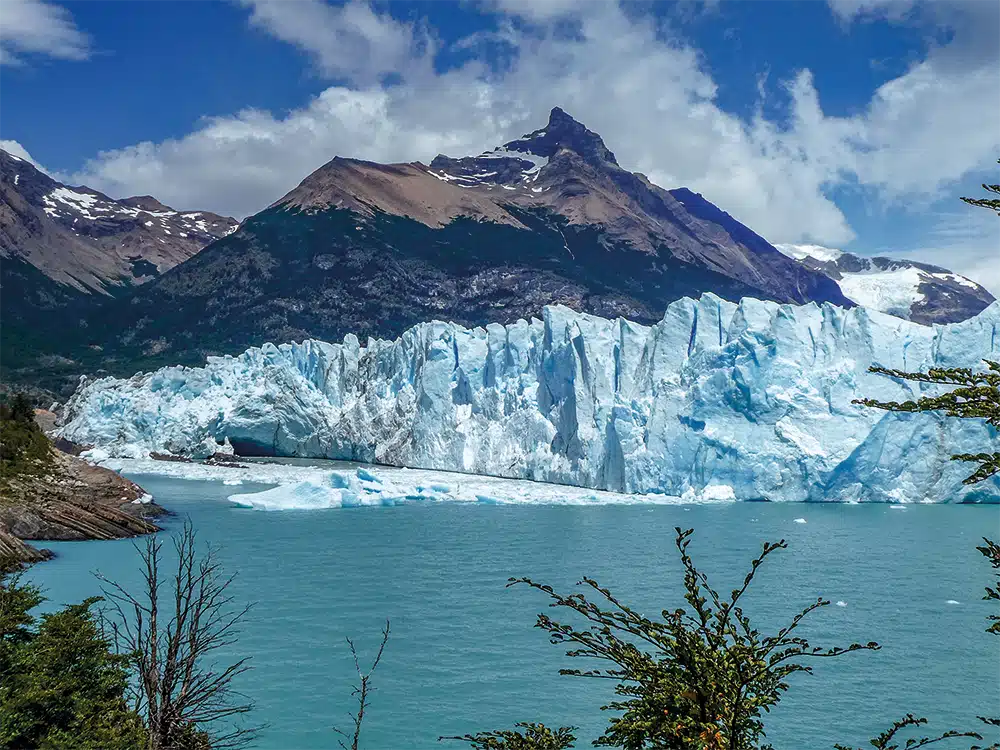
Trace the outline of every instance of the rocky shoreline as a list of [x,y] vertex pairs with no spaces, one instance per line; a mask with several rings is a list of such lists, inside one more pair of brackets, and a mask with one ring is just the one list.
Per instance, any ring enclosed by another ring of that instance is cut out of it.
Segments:
[[151,520],[165,512],[141,487],[110,470],[89,464],[84,460],[54,447],[51,460],[40,472],[13,477],[6,482],[0,498],[0,563],[28,564],[51,558],[53,553],[25,543],[31,541],[73,541],[129,538],[158,531],[159,527]]

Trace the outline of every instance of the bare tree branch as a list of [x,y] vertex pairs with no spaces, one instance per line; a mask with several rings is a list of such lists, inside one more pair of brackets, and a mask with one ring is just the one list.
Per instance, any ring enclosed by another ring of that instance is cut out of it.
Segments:
[[381,660],[390,632],[390,623],[388,619],[382,632],[383,636],[379,648],[370,668],[364,673],[360,666],[360,660],[355,646],[351,638],[346,639],[352,654],[360,684],[353,687],[352,696],[358,696],[358,712],[349,715],[354,725],[353,735],[334,726],[334,731],[350,742],[349,746],[342,740],[338,740],[338,744],[345,750],[358,750],[361,730],[365,712],[369,705],[369,694],[375,689],[371,684],[371,677]]
[[143,579],[141,593],[136,597],[121,585],[98,573],[107,605],[104,614],[118,651],[132,657],[137,677],[133,698],[134,707],[146,720],[149,738],[147,750],[175,750],[179,748],[240,748],[252,741],[262,727],[220,728],[220,724],[249,713],[255,706],[232,687],[235,680],[250,669],[248,657],[222,667],[212,659],[213,652],[237,644],[239,626],[253,604],[237,607],[228,591],[235,577],[223,575],[216,548],[209,546],[199,556],[195,532],[189,520],[174,541],[177,568],[169,578],[161,573],[162,539],[147,537],[144,546],[134,545],[142,560]]

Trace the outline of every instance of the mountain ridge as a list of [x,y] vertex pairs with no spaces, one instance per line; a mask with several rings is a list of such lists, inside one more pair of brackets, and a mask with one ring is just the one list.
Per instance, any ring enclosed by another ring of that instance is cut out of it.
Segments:
[[[827,271],[789,256],[699,194],[686,188],[663,189],[642,174],[625,171],[600,136],[555,107],[545,126],[476,156],[437,156],[429,162],[387,164],[336,156],[304,178],[298,186],[194,255],[98,306],[82,306],[77,329],[55,332],[43,351],[50,361],[66,361],[57,390],[66,393],[80,372],[126,374],[167,364],[200,364],[208,355],[233,354],[266,341],[337,340],[348,334],[389,338],[424,320],[446,320],[470,327],[532,319],[547,305],[564,305],[579,312],[655,325],[670,302],[711,292],[735,303],[745,297],[784,303],[828,302],[849,309],[854,303]],[[132,212],[162,213],[169,208],[150,196],[135,196],[116,203]],[[69,286],[53,284],[38,291],[38,305],[62,306]],[[23,278],[38,276],[37,268],[23,266]],[[23,348],[32,358],[41,355],[32,345]],[[35,373],[27,362],[20,372]]]
[[833,278],[855,302],[867,307],[923,324],[958,322],[970,318],[988,307],[996,299],[989,291],[972,280],[936,265],[887,256],[864,256],[820,246],[783,244],[777,246],[779,251]]
[[[654,323],[670,301],[710,291],[733,300],[754,296],[781,302],[831,302],[848,308],[853,304],[829,277],[784,256],[744,226],[742,234],[691,213],[668,191],[622,168],[598,135],[556,108],[545,127],[477,156],[453,158],[439,155],[428,166],[419,162],[385,164],[336,156],[266,209],[242,222],[239,229],[130,295],[126,303],[108,305],[90,324],[91,330],[112,331],[112,339],[88,341],[133,363],[200,362],[205,355],[236,352],[266,340],[337,339],[351,331],[361,336],[392,336],[423,320],[445,319],[469,326],[531,318],[547,304],[563,304],[582,312]],[[752,236],[759,247],[740,244]]]
[[65,185],[43,173],[28,162],[0,149],[0,257],[24,260],[55,281],[85,293],[113,296],[123,288],[143,283],[192,256],[206,245],[234,230],[238,223],[233,219],[205,211],[178,212],[151,196],[133,196],[118,201],[90,187]]

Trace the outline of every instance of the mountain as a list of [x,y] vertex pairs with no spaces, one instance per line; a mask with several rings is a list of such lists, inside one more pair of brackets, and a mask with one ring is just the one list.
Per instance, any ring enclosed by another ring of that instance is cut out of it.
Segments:
[[777,248],[784,254],[826,274],[837,282],[844,293],[859,305],[924,324],[960,322],[977,314],[995,301],[994,296],[984,288],[969,279],[937,266],[890,257],[864,257],[834,249],[813,245],[778,244]]
[[121,296],[193,256],[207,244],[236,230],[236,220],[207,212],[177,212],[148,195],[116,200],[87,187],[71,187],[55,181],[23,159],[0,149],[0,311],[5,368],[32,363],[42,343],[52,339],[62,341],[68,328],[77,326],[85,311],[114,296]]
[[52,179],[24,160],[0,149],[0,258],[28,263],[49,278],[71,289],[90,294],[113,295],[128,287],[146,282],[192,256],[209,243],[235,230],[237,221],[208,212],[177,212],[148,195],[116,200],[87,187],[69,187]]
[[235,352],[267,340],[339,339],[350,331],[360,336],[394,336],[422,320],[443,319],[469,326],[537,317],[546,304],[563,304],[575,310],[652,324],[671,301],[709,291],[733,301],[747,295],[782,302],[831,302],[848,307],[852,304],[829,277],[786,257],[753,232],[690,191],[667,191],[622,168],[600,137],[556,107],[545,127],[483,154],[458,158],[438,156],[430,163],[381,164],[337,157],[314,172],[283,198],[189,260],[131,293],[126,303],[109,306],[90,328],[115,332],[113,341],[94,341],[128,363],[199,362],[206,353]]
[[[861,396],[904,402],[936,388],[870,373],[869,365],[920,371],[935,367],[977,367],[982,357],[1000,358],[1000,302],[962,323],[929,327],[858,307],[777,304],[744,298],[738,305],[709,294],[672,303],[653,327],[577,313],[564,306],[545,307],[535,320],[471,329],[445,322],[422,323],[393,340],[370,340],[363,347],[353,334],[338,344],[311,341],[250,349],[237,357],[217,357],[198,368],[170,367],[124,379],[87,380],[65,407],[62,437],[97,447],[99,453],[137,458],[155,452],[202,457],[226,450],[239,454],[320,457],[539,480],[628,492],[776,501],[999,502],[1000,477],[971,486],[961,484],[971,467],[951,459],[952,453],[980,453],[996,439],[996,431],[982,421],[953,419],[941,414],[891,414],[851,403]],[[332,475],[324,490],[330,496],[353,489]],[[319,487],[291,488],[300,497],[325,492]]]

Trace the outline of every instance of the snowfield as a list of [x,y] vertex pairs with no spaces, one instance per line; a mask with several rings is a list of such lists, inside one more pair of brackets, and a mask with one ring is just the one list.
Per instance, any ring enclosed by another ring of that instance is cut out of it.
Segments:
[[[928,327],[862,308],[780,305],[748,298],[736,305],[709,294],[670,304],[662,321],[652,327],[580,314],[562,306],[546,307],[541,319],[470,329],[441,321],[419,324],[394,341],[371,340],[364,346],[350,334],[341,345],[314,341],[250,349],[237,357],[213,357],[201,368],[171,367],[125,379],[85,380],[66,406],[62,437],[98,448],[102,455],[143,459],[151,451],[201,457],[233,449],[238,453],[326,458],[543,481],[638,495],[777,501],[1000,502],[1000,484],[994,479],[972,487],[961,485],[971,466],[948,460],[953,453],[995,450],[997,434],[983,422],[883,412],[850,403],[860,396],[902,401],[935,389],[867,373],[870,363],[913,371],[935,366],[980,366],[983,358],[1000,359],[1000,302],[965,323]],[[335,504],[358,488],[321,484],[298,488],[296,503]],[[285,503],[278,495],[256,502]]]

